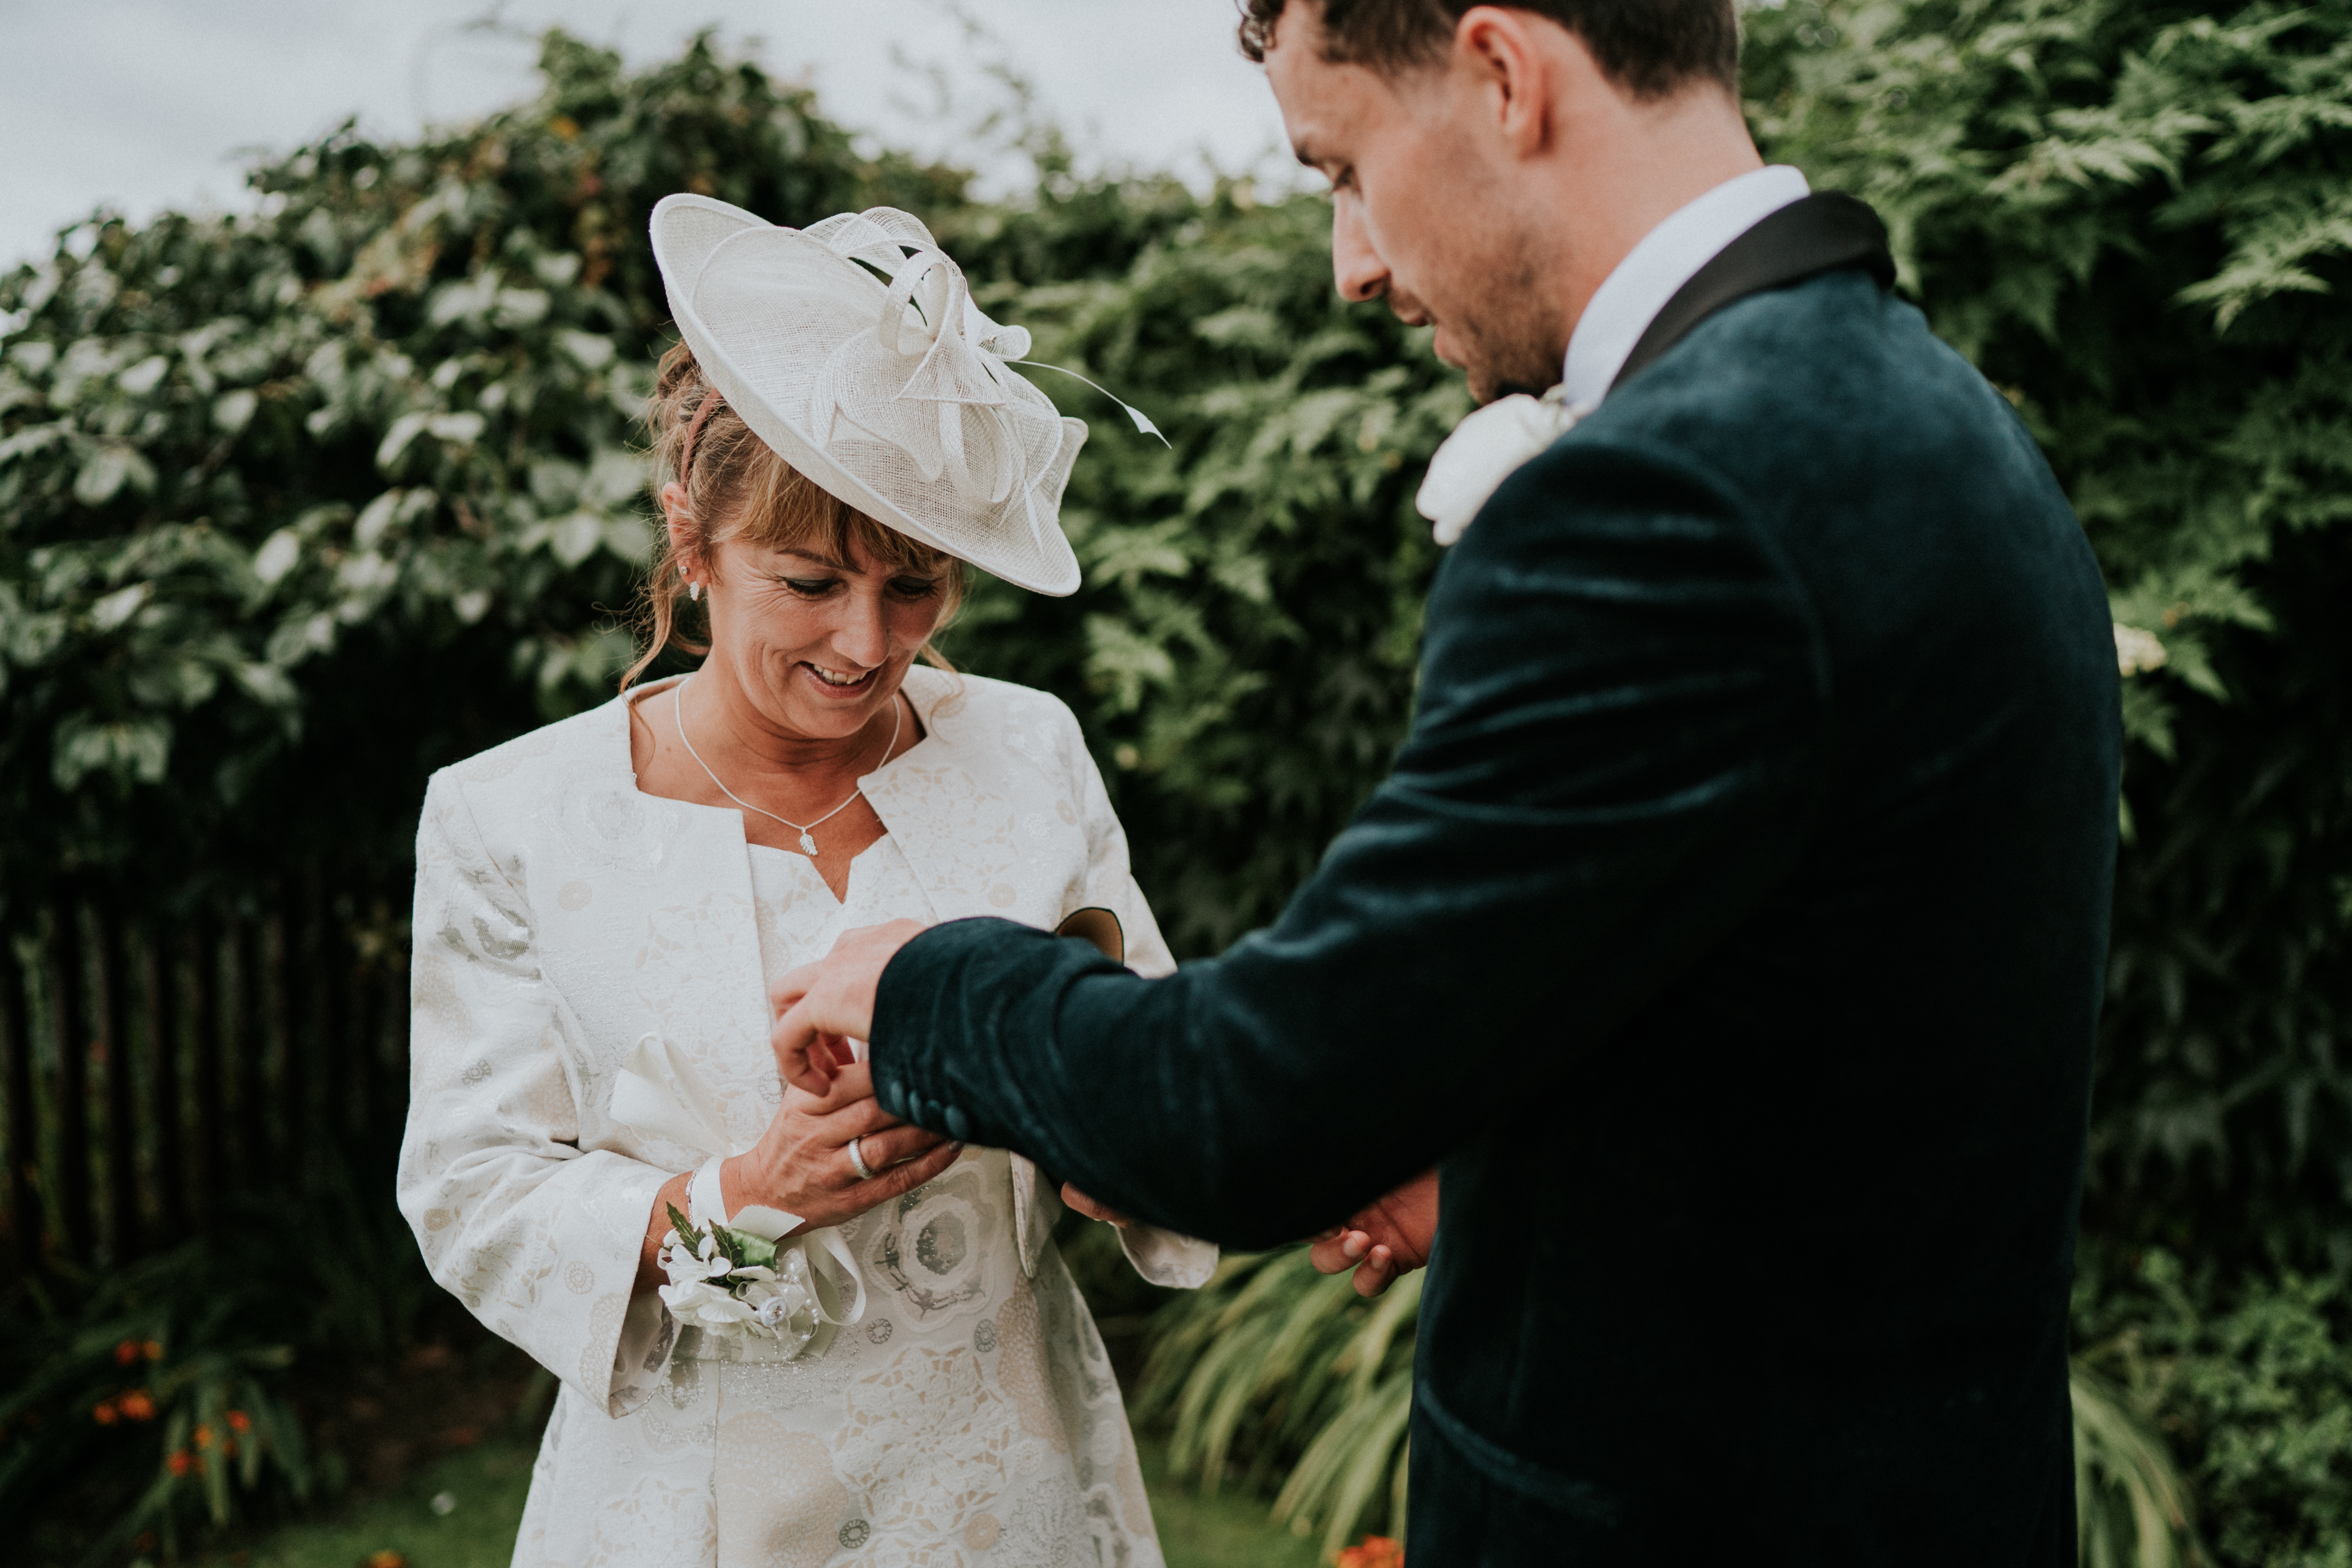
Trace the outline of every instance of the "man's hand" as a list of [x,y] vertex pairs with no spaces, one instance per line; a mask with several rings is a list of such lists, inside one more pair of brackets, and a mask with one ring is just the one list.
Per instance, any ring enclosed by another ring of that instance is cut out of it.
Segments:
[[1401,1275],[1426,1265],[1438,1224],[1439,1177],[1433,1169],[1352,1215],[1347,1224],[1317,1237],[1309,1256],[1318,1273],[1336,1274],[1353,1266],[1355,1289],[1365,1298],[1380,1295]]
[[790,1085],[819,1097],[826,1095],[843,1065],[854,1059],[849,1041],[869,1038],[879,977],[896,952],[927,927],[909,919],[844,932],[824,960],[790,972],[772,986],[769,996],[777,1019],[771,1039],[782,1077]]
[[1070,1184],[1066,1183],[1061,1185],[1062,1199],[1068,1207],[1090,1218],[1108,1223],[1122,1229],[1131,1226],[1136,1223],[1131,1217],[1104,1205]]

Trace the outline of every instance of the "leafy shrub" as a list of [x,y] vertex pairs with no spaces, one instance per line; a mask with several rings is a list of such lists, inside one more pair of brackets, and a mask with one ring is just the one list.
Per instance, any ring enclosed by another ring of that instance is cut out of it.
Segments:
[[2085,1363],[2105,1373],[2136,1414],[2162,1429],[2181,1455],[2208,1541],[2220,1561],[2279,1568],[2315,1568],[2346,1561],[2347,1521],[2352,1521],[2352,1271],[2341,1266],[2311,1274],[2284,1264],[2236,1272],[2208,1263],[2190,1268],[2170,1251],[2153,1247],[2135,1256],[2090,1257],[2077,1288],[2076,1327]]
[[2352,862],[2347,595],[2352,583],[2352,314],[2342,302],[2352,271],[2352,11],[2338,5],[2144,4],[2141,0],[1797,0],[1751,16],[1751,115],[1768,152],[1873,202],[1889,221],[1904,276],[1937,328],[2018,403],[2065,485],[2105,566],[2117,620],[2153,639],[2162,667],[2126,682],[2127,817],[2094,1124],[2094,1227],[2256,1257],[2266,1236],[2342,1237],[2352,1215],[2352,1079],[2334,1047],[2352,1016],[2352,906],[2340,868]]
[[150,886],[324,853],[400,866],[426,771],[607,693],[625,643],[604,606],[625,605],[647,541],[636,416],[666,316],[643,231],[653,201],[677,188],[708,191],[790,222],[877,200],[953,207],[961,178],[858,157],[808,99],[696,43],[681,59],[625,82],[615,58],[553,35],[542,56],[548,89],[533,105],[420,147],[379,146],[346,132],[256,170],[265,216],[198,220],[170,215],[141,228],[101,216],[66,233],[55,256],[0,279],[0,309],[20,315],[0,354],[0,803],[6,810],[7,891],[20,899],[48,872],[139,862]]
[[293,1360],[289,1346],[271,1340],[289,1324],[289,1299],[272,1278],[194,1243],[119,1271],[61,1282],[76,1294],[45,1321],[7,1325],[5,1394],[0,1394],[0,1517],[34,1523],[60,1492],[79,1500],[130,1497],[128,1508],[90,1507],[84,1521],[103,1520],[88,1549],[96,1554],[152,1531],[174,1552],[180,1532],[193,1520],[225,1525],[237,1513],[239,1499],[264,1496],[299,1500],[311,1489],[301,1426],[283,1399],[279,1374]]
[[1172,1473],[1195,1475],[1212,1494],[1229,1478],[1259,1489],[1286,1475],[1274,1514],[1305,1533],[1319,1529],[1327,1556],[1355,1538],[1360,1526],[1387,1517],[1401,1533],[1406,1479],[1405,1436],[1411,1412],[1412,1350],[1423,1276],[1411,1274],[1373,1303],[1357,1297],[1348,1276],[1318,1276],[1304,1249],[1227,1258],[1209,1285],[1168,1302],[1157,1321],[1153,1352],[1138,1386],[1132,1412],[1137,1420],[1171,1423],[1168,1461]]

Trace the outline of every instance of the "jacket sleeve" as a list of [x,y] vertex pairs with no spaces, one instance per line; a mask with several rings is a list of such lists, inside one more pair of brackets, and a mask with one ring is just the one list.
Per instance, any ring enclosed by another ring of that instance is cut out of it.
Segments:
[[[1148,902],[1131,872],[1129,844],[1099,772],[1072,719],[1071,732],[1076,765],[1082,773],[1079,795],[1088,851],[1087,903],[1111,910],[1118,918],[1126,939],[1127,967],[1137,974],[1156,980],[1173,973],[1177,966]],[[1123,1252],[1140,1278],[1164,1288],[1198,1289],[1215,1272],[1221,1251],[1214,1243],[1149,1223],[1139,1222],[1118,1229]]]
[[1019,1149],[1111,1205],[1170,1227],[1241,1246],[1268,1246],[1321,1229],[1471,1141],[1494,1121],[1575,1091],[1576,1064],[1732,929],[1794,864],[1813,813],[1829,742],[1825,661],[1808,598],[1727,488],[1685,453],[1570,437],[1507,480],[1444,564],[1430,600],[1418,714],[1397,764],[1274,926],[1164,980],[1145,980],[1001,921],[950,921],[909,942],[882,976],[872,1042],[878,1092],[887,1109],[954,1135]]
[[649,1394],[675,1336],[667,1314],[649,1292],[632,1310],[631,1290],[648,1214],[667,1172],[614,1152],[580,1150],[578,1107],[564,1046],[578,1034],[569,1007],[541,971],[529,903],[488,851],[462,790],[446,771],[430,786],[418,837],[412,979],[411,1103],[397,1176],[398,1198],[434,1277],[488,1328],[521,1349],[601,1409],[625,1415]]

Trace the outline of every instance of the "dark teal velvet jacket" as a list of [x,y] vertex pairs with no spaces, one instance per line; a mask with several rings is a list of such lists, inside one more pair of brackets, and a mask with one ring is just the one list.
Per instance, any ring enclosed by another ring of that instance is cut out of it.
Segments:
[[1430,599],[1418,715],[1394,769],[1276,925],[1165,981],[1133,979],[1078,944],[991,920],[944,924],[907,946],[882,978],[872,1048],[883,1103],[929,1126],[1023,1152],[1119,1209],[1239,1247],[1296,1239],[1441,1161],[1444,1216],[1421,1313],[1408,1559],[1414,1564],[2069,1564],[2074,1551],[2065,1321],[2116,830],[2118,684],[2105,596],[2091,552],[2040,453],[2006,403],[1905,304],[1845,271],[1720,310],[1502,487],[1441,567]]

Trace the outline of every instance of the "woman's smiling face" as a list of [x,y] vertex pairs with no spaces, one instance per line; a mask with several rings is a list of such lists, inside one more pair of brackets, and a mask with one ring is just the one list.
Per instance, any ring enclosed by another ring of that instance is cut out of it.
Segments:
[[725,670],[761,717],[782,733],[815,741],[856,735],[893,699],[908,668],[939,625],[947,603],[945,573],[925,574],[874,561],[851,542],[847,559],[835,560],[806,548],[770,548],[738,538],[719,542],[709,558],[690,568],[709,600],[711,653],[704,668]]

